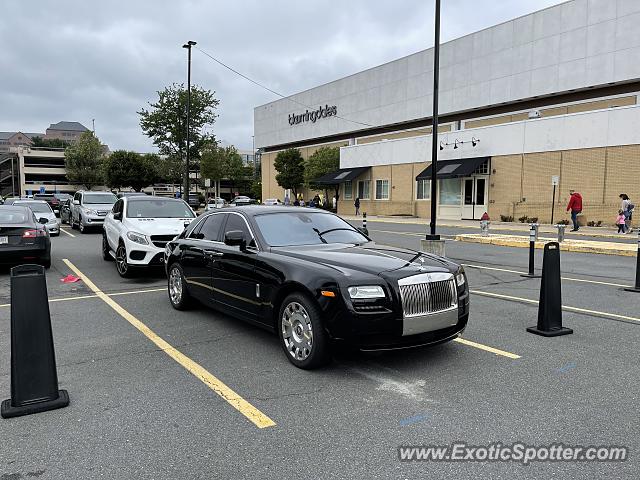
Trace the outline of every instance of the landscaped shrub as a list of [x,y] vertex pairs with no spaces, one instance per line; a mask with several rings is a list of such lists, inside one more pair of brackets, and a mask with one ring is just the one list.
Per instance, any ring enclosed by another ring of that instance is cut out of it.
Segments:
[[512,222],[514,221],[514,217],[509,215],[500,215],[501,221],[504,222]]
[[528,221],[528,217],[526,215],[524,216],[518,218],[518,219],[520,223],[526,223]]

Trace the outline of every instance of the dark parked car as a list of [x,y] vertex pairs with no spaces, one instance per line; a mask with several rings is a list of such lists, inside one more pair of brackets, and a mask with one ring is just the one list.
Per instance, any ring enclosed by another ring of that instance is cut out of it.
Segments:
[[25,206],[9,206],[1,205],[0,210],[0,263],[7,264],[41,263],[47,269],[51,264],[51,246],[49,234],[45,226],[49,219],[44,218],[37,219],[31,209]]
[[56,194],[34,194],[33,197],[34,200],[42,200],[46,201],[54,212],[54,213],[59,214],[61,203],[72,196],[68,194],[60,194],[54,193]]
[[167,245],[165,251],[169,299],[175,309],[185,309],[193,298],[257,325],[276,331],[288,359],[299,368],[314,368],[328,361],[332,342],[343,341],[363,350],[387,350],[441,343],[458,337],[466,326],[469,314],[469,296],[466,277],[462,267],[444,258],[406,249],[377,245],[364,234],[336,215],[325,211],[276,207],[247,206],[216,211],[204,214]]
[[198,194],[189,194],[188,199],[188,203],[190,207],[194,209],[198,209],[200,206],[200,198]]

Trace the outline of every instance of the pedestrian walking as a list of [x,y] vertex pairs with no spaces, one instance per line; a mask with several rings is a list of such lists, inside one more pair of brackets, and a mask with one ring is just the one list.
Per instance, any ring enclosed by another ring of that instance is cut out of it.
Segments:
[[631,201],[627,194],[622,193],[618,196],[621,198],[621,209],[625,217],[625,223],[626,227],[625,229],[625,233],[629,233],[633,231],[631,224],[633,212],[635,205]]
[[337,200],[335,196],[333,196],[332,201],[332,206],[334,211],[337,210]]
[[300,201],[300,206],[303,207],[305,206],[305,202],[303,198],[301,198]]
[[360,201],[359,197],[357,197],[354,203],[356,217],[357,216],[359,215],[360,205]]
[[616,225],[618,226],[618,230],[617,233],[626,233],[626,218],[623,210],[619,210],[618,215],[616,219]]
[[296,198],[293,205],[296,206],[300,206],[300,203],[298,198]]
[[289,206],[290,204],[290,199],[288,194],[286,194],[284,200],[284,204],[285,206]]
[[570,231],[578,231],[579,227],[577,219],[577,215],[582,212],[582,198],[581,194],[572,189],[570,191],[570,199],[566,210],[571,212],[571,217],[573,224],[573,229]]

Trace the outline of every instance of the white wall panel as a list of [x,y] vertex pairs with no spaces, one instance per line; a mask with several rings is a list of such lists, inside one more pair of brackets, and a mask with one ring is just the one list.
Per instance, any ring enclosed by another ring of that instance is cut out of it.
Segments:
[[[487,127],[443,133],[439,135],[439,141],[454,143],[456,139],[467,142],[475,137],[481,140],[475,148],[469,143],[465,143],[454,149],[450,146],[438,152],[438,159],[443,160],[481,156],[492,156],[614,146],[621,145],[640,144],[640,106],[631,106],[516,122]],[[364,166],[411,163],[430,160],[431,144],[431,134],[423,136],[377,142],[341,148],[340,162],[341,168]]]
[[[507,103],[599,85],[632,81],[640,78],[640,0],[572,0],[442,44],[440,65],[441,95],[440,113],[444,115],[479,108],[498,103]],[[324,104],[336,105],[339,116],[377,126],[429,117],[432,109],[431,101],[423,101],[432,94],[432,72],[433,50],[429,49],[315,88],[291,97],[313,110]],[[254,125],[256,146],[264,147],[355,131],[364,126],[331,117],[292,126],[288,122],[289,113],[303,113],[307,108],[286,98],[255,108]]]

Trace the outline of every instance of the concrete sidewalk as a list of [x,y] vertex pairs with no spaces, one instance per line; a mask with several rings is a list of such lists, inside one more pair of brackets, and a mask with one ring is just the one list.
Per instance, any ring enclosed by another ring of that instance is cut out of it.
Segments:
[[[609,238],[613,239],[622,238],[628,238],[630,234],[620,234],[614,232],[618,229],[610,226],[596,227],[581,227],[578,232],[569,232],[571,226],[567,226],[566,235],[600,238]],[[386,223],[423,225],[428,226],[430,219],[411,217],[366,216],[368,221]],[[490,230],[520,232],[528,234],[529,228],[529,224],[510,222],[498,222],[490,221]],[[462,228],[467,229],[474,228],[480,231],[480,222],[476,220],[442,220],[437,223],[438,226],[451,228]],[[548,225],[541,224],[539,228],[539,233],[545,233],[557,235],[557,228],[552,225]],[[359,216],[348,215],[341,218],[350,221],[362,221],[363,217]]]
[[[570,239],[566,239],[559,244],[562,251],[597,254],[628,256],[636,256],[637,249],[637,245],[632,243],[604,242],[588,240]],[[529,248],[529,237],[510,235],[492,235],[485,237],[478,234],[460,234],[455,237],[456,241],[514,247],[525,248]],[[556,238],[540,238],[535,244],[535,249],[543,249],[546,243],[556,241]]]

